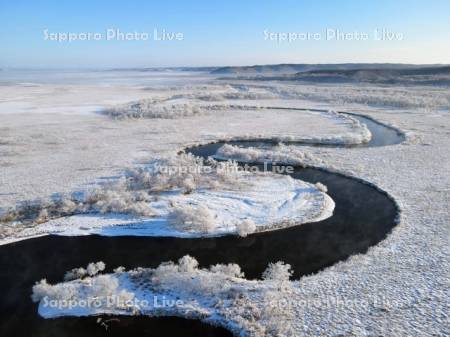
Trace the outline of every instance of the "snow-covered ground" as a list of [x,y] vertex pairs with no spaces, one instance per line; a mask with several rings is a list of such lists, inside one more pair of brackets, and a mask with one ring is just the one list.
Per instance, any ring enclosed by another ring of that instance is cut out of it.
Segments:
[[[269,83],[202,83],[198,80],[195,85],[182,84],[179,89],[184,95],[196,92],[231,91],[234,96],[221,97],[223,104],[320,108],[363,113],[387,124],[396,126],[407,134],[407,141],[401,145],[367,148],[300,148],[295,151],[307,151],[310,156],[323,160],[335,169],[372,182],[395,197],[402,210],[400,223],[386,239],[365,254],[358,255],[316,274],[294,281],[273,280],[249,281],[224,272],[224,267],[208,270],[171,266],[161,269],[156,280],[144,270],[107,276],[118,280],[100,279],[98,287],[85,288],[93,280],[77,281],[60,287],[76,297],[83,298],[112,284],[111,291],[114,295],[119,288],[138,297],[155,295],[152,281],[157,282],[156,295],[172,297],[171,289],[182,290],[184,300],[197,299],[196,303],[169,312],[216,322],[236,331],[242,330],[255,335],[275,335],[312,336],[320,335],[391,336],[441,336],[449,334],[448,315],[450,280],[449,224],[450,168],[450,122],[448,89],[435,87],[315,86]],[[323,115],[289,110],[222,110],[209,114],[172,119],[147,119],[113,120],[104,115],[93,113],[104,108],[157,95],[168,96],[176,92],[176,87],[169,90],[112,85],[99,88],[70,84],[40,84],[39,87],[21,85],[0,87],[0,161],[0,205],[6,207],[23,200],[49,196],[55,192],[67,192],[86,187],[102,177],[116,176],[126,168],[152,158],[175,152],[188,145],[236,137],[272,137],[278,135],[294,134],[299,137],[330,137],[356,131],[347,125]],[[44,311],[41,301],[40,312],[47,317],[81,312]],[[40,295],[60,296],[58,291],[51,292],[51,287],[42,285]],[[100,309],[82,314],[105,312],[105,307]],[[256,91],[257,95],[241,94]]]
[[[116,176],[125,169],[168,153],[173,154],[189,145],[231,138],[274,138],[291,135],[299,138],[329,138],[342,134],[359,134],[359,129],[352,130],[353,124],[341,119],[337,120],[328,114],[266,109],[258,110],[227,109],[193,117],[166,119],[115,120],[96,112],[110,107],[151,96],[174,96],[178,92],[175,88],[150,90],[146,87],[96,87],[67,84],[61,85],[43,84],[38,87],[20,86],[0,86],[0,165],[1,169],[0,182],[0,207],[12,206],[19,201],[47,197],[55,193],[66,193],[90,185],[100,178]],[[183,83],[179,92],[205,92],[205,85],[186,88]],[[222,85],[211,85],[211,91],[228,89]],[[257,102],[249,100],[243,103],[254,106]],[[265,103],[275,104],[274,99]]]

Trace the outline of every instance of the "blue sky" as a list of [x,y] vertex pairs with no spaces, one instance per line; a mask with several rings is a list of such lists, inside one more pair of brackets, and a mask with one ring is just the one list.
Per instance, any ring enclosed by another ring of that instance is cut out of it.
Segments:
[[[44,1],[0,0],[0,67],[120,67],[240,65],[279,63],[401,62],[406,63],[450,63],[450,2],[445,0],[375,1],[247,1],[100,1]],[[99,33],[104,35],[99,40],[63,42],[45,40],[44,29],[51,33]],[[276,42],[273,38],[265,39],[264,31],[271,33],[300,33],[321,34],[320,39]],[[139,41],[118,41],[113,38],[107,41],[104,37],[108,28],[118,29],[122,32],[149,33],[148,39]],[[161,34],[163,29],[170,32],[183,34],[183,39],[175,41],[154,41],[154,28]],[[326,29],[347,33],[355,38],[345,40],[327,39]],[[398,35],[392,40],[375,40],[374,29],[389,31]],[[358,34],[368,34],[367,40],[355,40]]]

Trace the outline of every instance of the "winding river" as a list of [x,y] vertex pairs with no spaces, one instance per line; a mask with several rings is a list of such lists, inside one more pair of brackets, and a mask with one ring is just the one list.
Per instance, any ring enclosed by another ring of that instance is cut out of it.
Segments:
[[[259,278],[269,262],[281,260],[293,266],[294,278],[313,273],[355,254],[362,253],[385,238],[398,221],[398,208],[395,202],[384,192],[367,182],[322,169],[296,167],[291,177],[313,183],[321,182],[328,187],[328,193],[336,204],[334,216],[322,221],[275,231],[255,234],[245,238],[230,236],[213,238],[191,239],[146,237],[104,237],[95,235],[78,237],[45,236],[0,246],[0,286],[3,291],[0,303],[0,336],[105,336],[105,328],[96,323],[96,317],[78,318],[42,319],[37,314],[37,305],[32,303],[30,298],[31,288],[36,281],[46,277],[50,283],[61,282],[64,272],[73,268],[86,265],[90,262],[102,260],[111,269],[120,265],[128,269],[140,266],[155,267],[164,261],[175,260],[187,254],[194,256],[202,266],[220,263],[239,263],[247,278]],[[119,317],[119,322],[112,322],[108,332],[109,336],[190,336],[232,336],[224,329],[210,326],[201,322],[178,318]],[[372,147],[398,144],[405,139],[397,130],[366,117],[353,114],[351,115],[367,125],[372,134],[372,139],[368,144],[347,147]],[[222,142],[185,149],[186,152],[205,157],[213,155]],[[270,145],[266,143],[248,141],[244,142],[235,141],[230,143],[241,146]]]

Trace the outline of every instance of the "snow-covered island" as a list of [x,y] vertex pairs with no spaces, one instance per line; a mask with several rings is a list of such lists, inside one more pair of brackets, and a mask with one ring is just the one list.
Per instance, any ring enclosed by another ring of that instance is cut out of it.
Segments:
[[31,225],[24,226],[19,222],[11,221],[10,230],[13,235],[2,237],[0,244],[51,234],[70,236],[96,234],[108,236],[118,236],[123,235],[146,236],[203,237],[230,235],[246,236],[253,233],[278,229],[326,219],[333,214],[334,202],[326,193],[326,188],[320,184],[313,185],[288,176],[267,172],[253,172],[245,171],[233,162],[216,162],[210,159],[207,166],[202,160],[191,155],[183,155],[131,170],[121,178],[77,197],[69,197],[25,206],[24,210],[11,211],[10,216],[20,217],[22,213],[34,216]]
[[[195,258],[187,255],[175,262],[166,262],[155,268],[139,268],[128,271],[118,266],[113,274],[101,274],[105,267],[103,262],[90,263],[86,268],[80,267],[67,272],[65,276],[66,281],[54,285],[48,284],[44,278],[33,287],[32,300],[39,303],[38,313],[44,318],[54,318],[64,316],[85,316],[105,314],[118,315],[178,316],[201,320],[207,323],[226,327],[238,335],[242,328],[250,328],[250,336],[260,336],[289,333],[293,330],[290,322],[293,318],[284,308],[286,299],[293,290],[289,280],[292,271],[290,265],[279,262],[269,264],[263,274],[263,281],[245,279],[238,264],[219,264],[200,269]],[[269,304],[262,311],[250,301],[265,302]],[[285,297],[280,297],[281,290]],[[243,313],[246,318],[239,318]]]

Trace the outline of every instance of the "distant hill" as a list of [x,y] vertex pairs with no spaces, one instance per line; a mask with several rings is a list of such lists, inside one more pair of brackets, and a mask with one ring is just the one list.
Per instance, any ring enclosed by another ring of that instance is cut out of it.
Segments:
[[314,75],[319,76],[328,76],[332,75],[336,76],[357,77],[371,76],[375,77],[379,76],[383,77],[390,76],[409,76],[432,75],[446,75],[450,74],[450,66],[432,66],[430,67],[399,68],[368,68],[348,69],[344,70],[340,69],[324,70],[313,70],[305,72],[299,72],[294,75],[299,76],[310,76]]
[[388,68],[366,69],[332,70],[316,70],[305,72],[299,72],[291,76],[286,76],[286,79],[301,81],[337,83],[344,82],[365,82],[387,84],[444,85],[450,85],[450,66],[436,66],[428,67],[408,68]]
[[[412,69],[425,67],[424,65],[401,64],[387,63],[344,63],[340,64],[279,64],[271,65],[235,66],[220,67],[211,71],[212,74],[229,75],[247,75],[270,74],[294,74],[299,72],[320,71],[324,71],[331,70],[335,71],[340,70],[351,70],[374,69]],[[434,65],[426,67],[434,67]],[[442,65],[436,65],[437,67]]]
[[[256,74],[244,67],[248,73],[239,73],[239,75],[234,75],[234,79],[269,81],[267,80],[308,82],[321,83],[366,83],[389,84],[414,85],[433,85],[450,86],[450,65],[428,65],[424,66],[418,65],[394,64],[326,64],[326,65],[307,65],[312,68],[319,66],[319,69],[305,70],[308,68],[303,65],[298,65],[301,71],[287,73],[283,72],[273,72],[263,70],[258,68],[261,72]],[[294,69],[294,67],[283,65],[283,67],[270,66],[270,69]],[[224,75],[224,79],[228,78]]]

